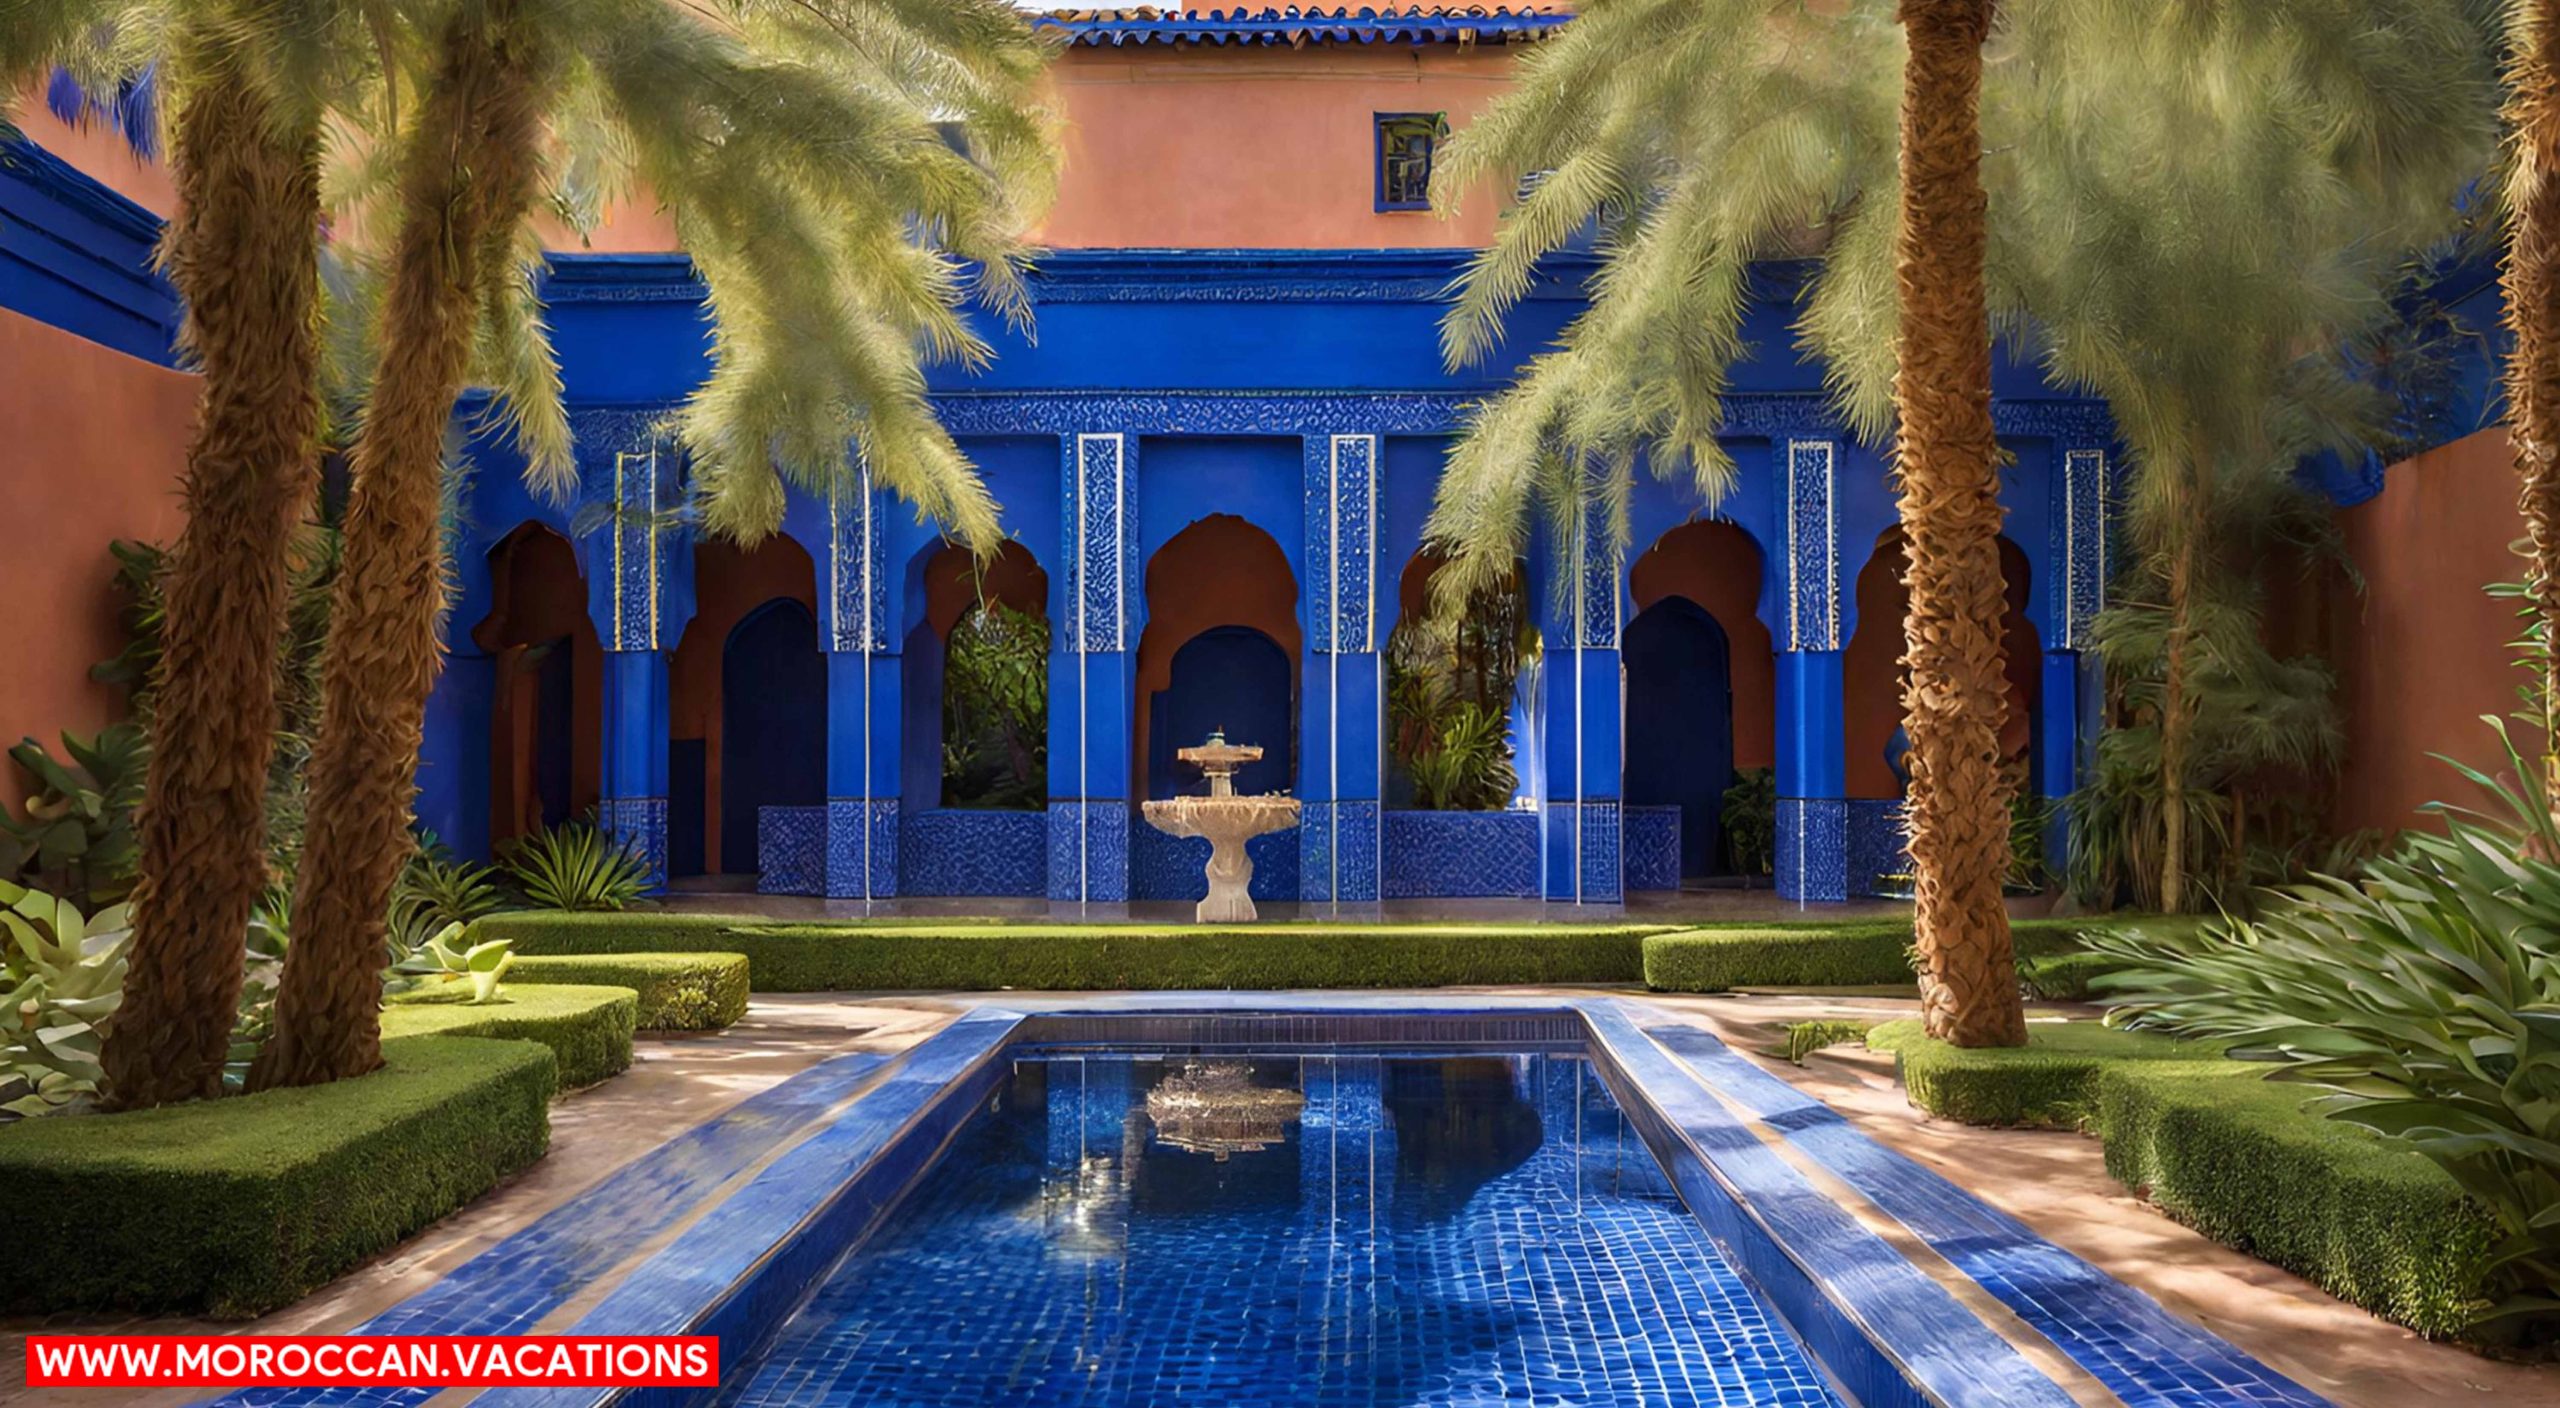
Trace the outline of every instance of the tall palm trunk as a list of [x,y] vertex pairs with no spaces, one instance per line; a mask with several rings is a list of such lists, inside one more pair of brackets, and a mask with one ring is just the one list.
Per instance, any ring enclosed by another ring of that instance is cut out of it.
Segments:
[[218,1095],[243,976],[242,944],[252,906],[266,882],[265,795],[277,721],[277,656],[290,580],[288,544],[316,483],[317,258],[320,223],[317,125],[287,126],[227,55],[212,53],[179,112],[173,160],[178,206],[166,236],[165,262],[188,310],[184,337],[203,372],[203,392],[181,491],[188,516],[163,580],[165,614],[151,764],[138,823],[142,865],[133,903],[135,934],[122,1007],[101,1052],[109,1107],[136,1108]]
[[2163,845],[2159,882],[2159,909],[2172,914],[2183,912],[2188,851],[2188,759],[2194,712],[2189,696],[2194,640],[2193,619],[2198,561],[2204,528],[2191,500],[2200,490],[2175,478],[2182,471],[2176,466],[2161,467],[2170,477],[2172,499],[2167,514],[2170,530],[2166,590],[2168,625],[2165,641],[2159,753],[2163,825]]
[[2553,727],[2555,710],[2560,710],[2560,28],[2549,0],[2522,0],[2514,45],[2509,55],[2506,117],[2516,149],[2510,193],[2510,226],[2504,277],[2508,326],[2514,343],[2507,374],[2509,429],[2520,480],[2519,502],[2531,543],[2528,579],[2546,647],[2541,683],[2546,778],[2551,796],[2560,797],[2560,730]]
[[2001,886],[2008,860],[2008,820],[1998,741],[2005,703],[1999,624],[2005,599],[1998,550],[1997,446],[1990,410],[1990,342],[1984,281],[1987,203],[1980,176],[1979,96],[1994,0],[1902,0],[1898,13],[1909,40],[1901,124],[1901,216],[1897,252],[1901,347],[1895,389],[1899,420],[1897,462],[1909,564],[1905,704],[1911,778],[1908,805],[1924,1021],[1929,1034],[1966,1046],[2024,1044],[2025,1028]]
[[437,628],[444,588],[438,541],[444,436],[470,363],[480,292],[533,198],[539,118],[535,55],[511,4],[500,0],[454,22],[403,162],[396,235],[373,391],[352,455],[353,482],[322,687],[322,720],[310,767],[309,834],[294,911],[296,932],[278,992],[275,1034],[252,1067],[252,1088],[315,1084],[364,1073],[380,1064],[379,1013],[387,901],[405,856],[424,708],[441,660]]

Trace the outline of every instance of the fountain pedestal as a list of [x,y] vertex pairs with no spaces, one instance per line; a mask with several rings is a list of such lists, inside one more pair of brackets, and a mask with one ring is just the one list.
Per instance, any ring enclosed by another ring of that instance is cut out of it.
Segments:
[[1200,767],[1210,783],[1210,795],[1144,802],[1145,819],[1160,831],[1179,837],[1203,837],[1212,844],[1206,871],[1208,894],[1195,908],[1196,921],[1208,923],[1250,922],[1258,916],[1248,890],[1254,866],[1245,848],[1250,838],[1296,825],[1301,808],[1298,799],[1280,795],[1240,796],[1233,792],[1233,774],[1244,764],[1261,758],[1260,746],[1226,744],[1222,734],[1214,734],[1205,745],[1177,750],[1177,758]]

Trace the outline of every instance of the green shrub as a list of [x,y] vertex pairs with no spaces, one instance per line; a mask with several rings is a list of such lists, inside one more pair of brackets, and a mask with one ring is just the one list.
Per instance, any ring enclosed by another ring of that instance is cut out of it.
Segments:
[[770,922],[757,916],[702,914],[656,910],[632,912],[580,912],[553,910],[523,910],[495,913],[473,922],[467,937],[473,943],[508,938],[519,961],[532,956],[640,952],[735,952],[736,946],[725,941],[733,929]]
[[622,987],[638,994],[637,1027],[649,1031],[691,1031],[724,1029],[744,1016],[749,999],[749,964],[745,956],[732,952],[574,955],[517,958],[510,971],[516,980],[523,983]]
[[2498,1236],[2497,1223],[2444,1172],[2405,1144],[2299,1109],[2308,1092],[2296,1085],[2175,1073],[2174,1068],[2124,1065],[2099,1077],[2096,1118],[2110,1174],[2201,1233],[2308,1278],[2333,1295],[2434,1338],[2462,1331],[2489,1302],[2490,1247]]
[[1863,1041],[1871,1025],[1864,1021],[1841,1019],[1816,1019],[1786,1024],[1777,1054],[1792,1064],[1802,1065],[1806,1057],[1817,1051],[1854,1041]]
[[2024,1125],[2072,1129],[2086,1128],[2095,1111],[2100,1073],[2127,1062],[2164,1063],[2182,1072],[2244,1079],[2267,1069],[2221,1058],[2218,1046],[2114,1029],[2094,1022],[2032,1023],[2029,1046],[2017,1048],[1959,1048],[1925,1036],[1917,1019],[1880,1024],[1866,1035],[1869,1049],[1892,1053],[1911,1103],[1936,1116],[1979,1125]]
[[0,1187],[7,1190],[13,1275],[0,1278],[0,1312],[31,1313],[104,1308],[246,1317],[285,1305],[452,1212],[546,1152],[555,1062],[532,1044],[419,1037],[386,1042],[384,1069],[358,1079],[115,1115],[69,1115],[27,1120],[0,1129]]
[[2022,958],[2018,966],[2021,981],[2032,996],[2043,1001],[2088,1002],[2100,995],[2091,986],[2095,979],[2125,971],[2125,961],[2109,955],[2085,952],[2036,955]]
[[630,1067],[638,1002],[636,992],[618,987],[570,986],[545,987],[521,983],[508,987],[499,999],[485,1004],[462,1001],[467,994],[440,990],[394,995],[382,1016],[385,1039],[428,1035],[474,1037],[537,1042],[550,1049],[556,1058],[559,1088],[574,1089],[596,1083]]
[[[1878,920],[1831,924],[1785,924],[1701,929],[1652,937],[1644,943],[1644,981],[1660,991],[1719,992],[1741,987],[1858,987],[1914,985],[1915,979],[1909,953],[1914,938],[1909,920]],[[2013,939],[2021,956],[2064,951],[2075,945],[2083,928],[2099,920],[2014,920]]]
[[568,911],[622,911],[641,903],[649,888],[649,869],[629,840],[616,841],[591,822],[581,820],[539,830],[507,844],[498,859],[506,874],[535,906]]

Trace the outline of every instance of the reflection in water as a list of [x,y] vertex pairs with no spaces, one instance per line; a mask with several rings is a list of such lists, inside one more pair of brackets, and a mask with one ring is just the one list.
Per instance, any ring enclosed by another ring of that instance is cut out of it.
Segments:
[[1383,1062],[1384,1105],[1394,1124],[1398,1180],[1417,1191],[1422,1215],[1443,1218],[1463,1207],[1481,1187],[1521,1166],[1539,1147],[1545,1134],[1537,1109],[1519,1088],[1519,1072],[1510,1058],[1488,1057],[1433,1060],[1390,1060]]
[[1180,1073],[1163,1081],[1147,1094],[1145,1108],[1160,1141],[1183,1151],[1208,1155],[1221,1164],[1237,1153],[1257,1153],[1286,1139],[1288,1127],[1297,1120],[1306,1102],[1300,1091],[1254,1085],[1250,1065],[1236,1061],[1186,1061]]

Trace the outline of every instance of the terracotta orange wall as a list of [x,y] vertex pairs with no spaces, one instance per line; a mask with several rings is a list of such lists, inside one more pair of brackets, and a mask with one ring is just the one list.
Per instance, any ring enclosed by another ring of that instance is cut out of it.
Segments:
[[165,215],[175,206],[174,192],[164,168],[136,156],[123,137],[104,121],[91,120],[69,125],[57,119],[44,102],[44,85],[40,82],[22,89],[10,104],[10,117],[26,138],[69,165],[155,213]]
[[[196,378],[111,351],[68,333],[0,309],[0,460],[13,530],[0,554],[0,599],[13,604],[8,667],[0,672],[0,745],[33,735],[56,749],[61,730],[92,731],[123,714],[123,692],[90,681],[88,669],[123,645],[109,544],[115,538],[173,542],[183,521],[176,489],[199,392]],[[15,767],[0,765],[0,797],[14,804],[24,793]]]
[[536,796],[540,748],[540,675],[525,666],[529,649],[564,638],[570,642],[570,809],[575,814],[593,805],[600,793],[602,734],[602,653],[586,604],[586,592],[571,545],[564,537],[538,525],[526,525],[511,533],[491,554],[493,609],[471,632],[473,643],[493,657],[489,802],[491,843],[498,846],[537,829],[542,819]]
[[2508,547],[2524,533],[2515,502],[2513,463],[2505,431],[2497,427],[2391,466],[2380,495],[2341,514],[2348,549],[2366,581],[2363,597],[2338,592],[2332,599],[2348,618],[2336,632],[2339,697],[2348,727],[2348,744],[2335,804],[2338,827],[2394,830],[2421,823],[2414,809],[2431,800],[2472,801],[2471,787],[2431,753],[2451,755],[2483,769],[2504,760],[2480,715],[2505,715],[2514,708],[2517,676],[2508,644],[2518,628],[2511,604],[2484,596],[2486,584],[2520,579],[2523,567]]
[[725,874],[720,849],[722,781],[722,717],[724,649],[727,636],[744,617],[770,600],[789,597],[814,610],[816,574],[808,553],[791,539],[775,533],[748,550],[714,539],[696,545],[696,608],[670,665],[670,738],[705,740],[704,858],[706,874]]
[[1709,613],[1724,630],[1728,641],[1734,765],[1737,769],[1774,766],[1774,656],[1769,631],[1755,614],[1763,563],[1755,545],[1739,528],[1715,522],[1694,522],[1668,532],[1635,563],[1630,575],[1631,596],[1639,613],[1669,595],[1682,597]]
[[1507,86],[1514,53],[1503,48],[1378,46],[1309,49],[1170,48],[1069,49],[1052,69],[1056,108],[1063,122],[1061,192],[1038,238],[1056,247],[1363,248],[1474,246],[1489,243],[1501,198],[1490,190],[1470,194],[1460,218],[1446,222],[1427,212],[1374,211],[1373,114],[1444,111],[1460,127]]

